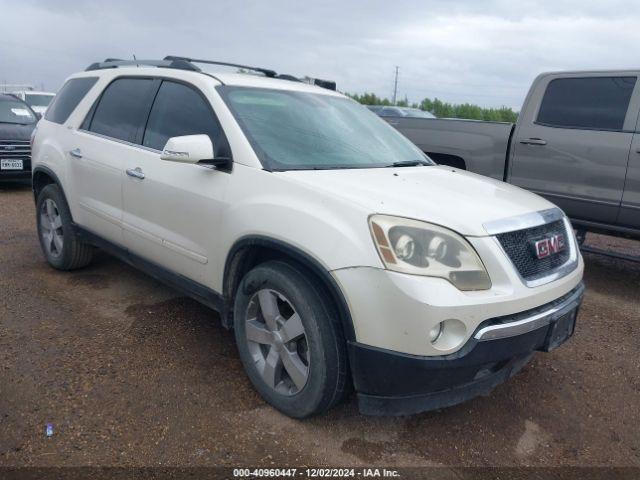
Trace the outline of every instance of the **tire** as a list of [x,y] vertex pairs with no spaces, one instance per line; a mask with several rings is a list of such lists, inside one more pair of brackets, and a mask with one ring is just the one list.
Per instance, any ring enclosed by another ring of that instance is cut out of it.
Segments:
[[91,262],[93,255],[93,247],[81,241],[74,230],[71,214],[65,198],[59,186],[55,184],[49,184],[42,189],[38,196],[36,204],[36,217],[38,236],[42,251],[48,263],[53,267],[59,270],[72,270],[84,267]]
[[[348,366],[346,344],[340,323],[334,307],[314,277],[301,268],[282,261],[270,261],[253,268],[241,281],[236,294],[234,308],[234,330],[239,353],[246,372],[254,386],[266,401],[283,413],[294,418],[304,418],[323,413],[341,400],[347,390]],[[275,304],[277,315],[270,312]],[[301,328],[305,335],[300,336]],[[280,328],[271,328],[275,324]]]

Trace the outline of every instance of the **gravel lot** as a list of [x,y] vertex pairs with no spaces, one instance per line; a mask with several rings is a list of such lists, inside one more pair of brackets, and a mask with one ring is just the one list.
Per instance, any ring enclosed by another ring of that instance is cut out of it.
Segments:
[[[494,466],[640,466],[640,264],[585,254],[587,293],[574,338],[552,354],[538,354],[522,372],[489,395],[449,409],[405,418],[372,418],[359,415],[354,400],[321,417],[302,422],[288,419],[266,405],[251,387],[242,370],[231,333],[222,329],[215,313],[103,253],[89,268],[71,273],[56,272],[45,264],[35,236],[34,207],[29,187],[0,184],[0,465],[23,466],[93,465],[180,466],[230,465],[279,466],[291,465],[383,466]],[[640,243],[594,236],[587,241],[602,248],[608,245],[640,255]],[[45,423],[54,424],[54,436],[45,437]]]

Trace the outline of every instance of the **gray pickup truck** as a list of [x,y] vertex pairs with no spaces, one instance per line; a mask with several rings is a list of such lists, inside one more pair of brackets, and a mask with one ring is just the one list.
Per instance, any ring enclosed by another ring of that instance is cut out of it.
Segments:
[[637,80],[640,70],[547,73],[539,75],[532,84],[516,124],[467,120],[396,117],[384,117],[387,121],[417,145],[436,162],[482,174],[514,184],[542,195],[565,210],[580,233],[592,231],[640,239],[640,84]]

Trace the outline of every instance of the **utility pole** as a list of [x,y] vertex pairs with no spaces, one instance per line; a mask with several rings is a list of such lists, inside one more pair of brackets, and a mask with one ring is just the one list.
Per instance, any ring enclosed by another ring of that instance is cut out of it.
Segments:
[[394,87],[393,100],[393,104],[396,105],[397,91],[398,78],[399,66],[396,66],[395,69],[395,76]]

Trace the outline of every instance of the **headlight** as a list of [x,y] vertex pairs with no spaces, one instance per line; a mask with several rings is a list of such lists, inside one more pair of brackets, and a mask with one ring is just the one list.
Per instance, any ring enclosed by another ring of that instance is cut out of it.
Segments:
[[461,236],[450,230],[424,222],[408,219],[383,215],[371,215],[369,222],[374,242],[386,268],[394,271],[411,274],[444,278],[462,291],[477,290],[485,290],[491,288],[491,281],[481,260],[471,245]]

